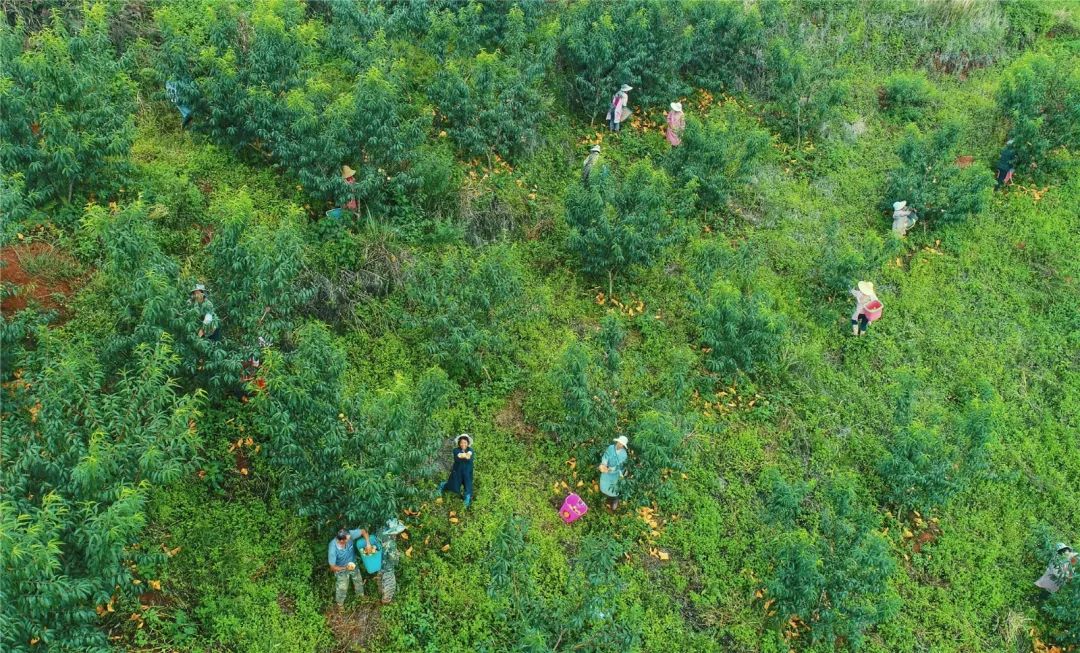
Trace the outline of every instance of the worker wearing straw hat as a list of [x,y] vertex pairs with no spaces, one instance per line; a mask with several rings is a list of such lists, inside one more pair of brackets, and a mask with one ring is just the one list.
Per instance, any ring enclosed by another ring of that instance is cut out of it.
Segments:
[[342,167],[341,174],[344,181],[350,187],[349,191],[352,196],[343,208],[350,210],[355,211],[358,205],[356,198],[351,187],[355,184],[355,172],[349,165],[343,165]]
[[600,154],[601,149],[599,145],[595,145],[590,148],[590,153],[583,162],[582,181],[583,185],[587,186],[589,183],[591,172],[597,161]]
[[899,238],[904,238],[907,232],[916,222],[917,216],[912,209],[908,207],[906,201],[898,201],[893,203],[892,226],[892,230]]
[[668,141],[673,147],[681,145],[681,135],[685,127],[685,119],[681,102],[673,102],[669,104],[670,110],[666,115],[667,126],[665,134]]
[[631,85],[623,84],[617,93],[613,96],[609,110],[606,117],[609,125],[609,129],[616,132],[620,131],[622,122],[628,118],[631,112],[627,107],[628,101],[628,92],[634,89]]
[[624,468],[628,454],[628,440],[626,436],[619,436],[613,440],[603,455],[601,462],[598,468],[600,472],[599,484],[601,492],[608,497],[608,508],[613,511],[618,508],[619,500],[618,496],[620,482],[625,474]]
[[869,322],[872,321],[868,313],[868,306],[875,302],[881,305],[876,295],[873,283],[868,281],[859,281],[856,288],[850,290],[851,294],[856,298],[856,307],[851,316],[851,320],[853,335],[860,336],[865,334],[867,330]]
[[439,493],[447,491],[463,494],[465,508],[470,507],[473,490],[473,473],[474,453],[471,447],[472,439],[469,434],[463,433],[456,439],[457,447],[453,452],[453,463],[449,479],[439,485]]
[[200,283],[196,283],[190,291],[191,303],[200,326],[197,333],[198,337],[207,337],[212,340],[220,339],[219,322],[212,303],[207,297],[206,287]]

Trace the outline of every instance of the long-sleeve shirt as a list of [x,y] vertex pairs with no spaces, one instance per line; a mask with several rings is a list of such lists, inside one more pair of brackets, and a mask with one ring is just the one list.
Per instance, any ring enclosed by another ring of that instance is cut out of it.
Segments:
[[599,152],[592,152],[585,158],[583,166],[582,179],[583,183],[588,183],[593,168],[599,157]]
[[607,115],[608,119],[618,123],[622,122],[626,114],[626,106],[628,102],[628,96],[626,92],[621,91],[616,93],[612,100],[611,106]]
[[857,320],[859,315],[865,312],[866,306],[872,302],[878,300],[878,299],[875,293],[866,294],[857,289],[850,289],[851,294],[856,298],[856,306],[851,317],[852,320]]
[[625,448],[619,450],[614,443],[609,445],[602,458],[601,463],[609,470],[606,472],[601,472],[599,481],[601,492],[608,496],[614,497],[618,495],[618,489],[619,481],[624,473],[623,467],[627,459],[627,452]]
[[685,126],[685,117],[683,112],[669,111],[667,115],[667,121],[666,138],[672,146],[677,146],[681,144],[681,133]]
[[355,542],[362,537],[360,529],[354,529],[349,531],[349,538],[344,544],[343,549],[339,544],[336,537],[329,542],[328,551],[328,565],[343,567],[356,562],[356,553]]

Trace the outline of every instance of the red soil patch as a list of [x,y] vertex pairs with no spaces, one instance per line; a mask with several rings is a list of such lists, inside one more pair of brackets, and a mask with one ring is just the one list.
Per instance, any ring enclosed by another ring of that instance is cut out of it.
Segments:
[[0,279],[6,287],[10,285],[15,287],[14,294],[0,298],[0,311],[6,318],[27,307],[31,300],[43,308],[63,311],[66,298],[80,287],[86,276],[77,261],[63,251],[45,243],[33,243],[28,245],[18,245],[0,249]]

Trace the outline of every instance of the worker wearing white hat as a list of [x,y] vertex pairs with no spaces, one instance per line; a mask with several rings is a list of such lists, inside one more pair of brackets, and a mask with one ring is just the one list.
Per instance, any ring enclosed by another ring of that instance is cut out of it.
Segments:
[[392,517],[377,534],[379,545],[382,550],[382,563],[379,575],[379,582],[382,604],[389,604],[396,593],[397,586],[396,577],[396,566],[401,558],[401,554],[396,544],[396,537],[406,529],[405,525],[398,519]]
[[634,89],[631,85],[623,84],[617,93],[613,96],[609,110],[606,117],[611,131],[619,132],[621,128],[621,123],[627,119],[631,112],[627,107],[628,101],[628,92]]
[[206,337],[212,340],[219,340],[219,322],[212,303],[207,297],[205,284],[196,283],[190,292],[191,303],[200,325],[197,334],[199,338]]
[[613,511],[617,509],[619,502],[618,494],[620,481],[625,475],[624,467],[628,456],[628,440],[626,436],[619,436],[613,440],[603,455],[599,468],[600,474],[599,483],[601,492],[608,497],[609,508]]
[[901,238],[905,237],[908,230],[916,223],[917,217],[912,209],[907,207],[907,201],[898,201],[893,204],[892,225],[892,229],[895,234]]
[[665,135],[670,144],[674,147],[681,145],[681,135],[685,127],[685,118],[681,102],[672,102],[670,105],[670,110],[667,114],[666,119],[667,125]]
[[1080,565],[1080,555],[1064,543],[1058,543],[1055,547],[1055,552],[1044,574],[1034,584],[1040,588],[1050,593],[1056,593],[1062,585],[1073,579]]

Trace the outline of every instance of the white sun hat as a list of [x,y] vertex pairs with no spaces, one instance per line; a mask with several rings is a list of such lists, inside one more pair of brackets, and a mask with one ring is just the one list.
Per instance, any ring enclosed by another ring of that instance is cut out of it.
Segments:
[[590,152],[600,152],[601,149],[599,145],[595,145],[590,148]]
[[898,201],[893,203],[893,208],[896,212],[897,211],[901,210],[906,207],[907,203],[906,201]]
[[628,445],[628,438],[623,435],[613,439],[613,443],[614,442],[621,444],[625,447],[629,446]]
[[868,281],[859,281],[857,285],[859,291],[866,295],[870,295],[874,294],[874,286],[872,282]]
[[623,84],[620,89],[620,92],[627,92],[633,90],[633,87],[627,84]]
[[681,102],[672,102],[669,106],[673,111],[678,112],[682,112],[683,108]]

